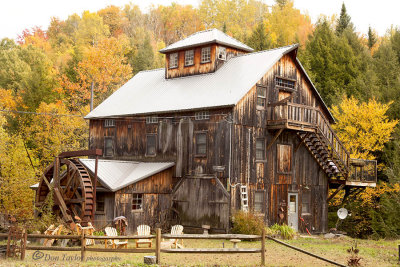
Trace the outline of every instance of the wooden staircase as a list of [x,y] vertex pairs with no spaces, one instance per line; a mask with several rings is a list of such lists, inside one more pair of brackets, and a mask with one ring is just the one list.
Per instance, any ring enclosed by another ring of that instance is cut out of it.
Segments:
[[288,129],[295,130],[301,141],[300,144],[304,144],[307,149],[326,173],[330,179],[330,184],[343,184],[351,186],[376,186],[376,161],[357,159],[351,159],[349,153],[331,127],[329,122],[318,108],[286,102],[284,103],[277,103],[269,105],[267,124],[268,129]]

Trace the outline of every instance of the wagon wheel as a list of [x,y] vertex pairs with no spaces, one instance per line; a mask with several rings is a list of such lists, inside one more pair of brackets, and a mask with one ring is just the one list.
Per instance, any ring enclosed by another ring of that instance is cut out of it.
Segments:
[[[83,224],[85,224],[91,220],[93,213],[93,189],[92,182],[88,173],[84,166],[76,159],[60,159],[59,175],[60,179],[59,186],[55,185],[54,180],[52,181],[54,173],[54,163],[53,163],[47,167],[39,184],[36,194],[36,206],[40,206],[44,205],[51,190],[53,191],[54,204],[52,208],[54,212],[60,214],[63,205],[54,194],[56,189],[60,193],[61,197],[65,204],[67,213],[73,217],[77,216],[81,219]],[[50,184],[51,189],[50,189],[47,183],[44,179],[44,176]]]

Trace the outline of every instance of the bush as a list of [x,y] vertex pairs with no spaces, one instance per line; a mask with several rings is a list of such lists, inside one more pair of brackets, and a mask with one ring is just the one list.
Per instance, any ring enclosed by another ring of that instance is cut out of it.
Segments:
[[296,231],[291,227],[285,224],[280,225],[278,224],[274,224],[274,225],[268,228],[267,228],[266,232],[268,235],[272,235],[274,236],[278,235],[279,236],[283,239],[293,239],[296,233]]
[[262,233],[262,228],[263,230],[264,224],[263,219],[257,216],[250,212],[237,211],[233,216],[232,220],[233,224],[232,233],[238,234],[259,235]]

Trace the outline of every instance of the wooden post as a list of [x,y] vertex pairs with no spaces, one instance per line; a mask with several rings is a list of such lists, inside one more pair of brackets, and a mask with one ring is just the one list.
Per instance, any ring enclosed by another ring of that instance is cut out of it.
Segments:
[[81,260],[83,263],[86,259],[85,255],[86,241],[85,234],[83,230],[82,229],[81,242]]
[[24,229],[23,237],[21,243],[21,260],[24,260],[25,256],[26,249],[27,239],[27,231],[28,230]]
[[94,223],[95,215],[97,203],[96,204],[97,192],[97,185],[98,167],[98,155],[96,155],[95,164],[95,169],[94,182],[94,186],[93,203],[93,212],[91,218],[94,225]]
[[261,266],[265,266],[265,240],[266,242],[265,235],[265,229],[264,226],[262,231],[261,248]]
[[156,252],[155,250],[156,262],[158,264],[160,264],[161,245],[161,230],[160,228],[156,228]]
[[400,261],[400,245],[398,245],[399,259],[399,263]]

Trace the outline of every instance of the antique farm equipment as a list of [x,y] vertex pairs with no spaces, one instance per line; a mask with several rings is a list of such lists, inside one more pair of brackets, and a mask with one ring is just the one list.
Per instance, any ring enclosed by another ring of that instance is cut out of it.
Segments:
[[[97,168],[97,161],[102,152],[99,148],[95,150],[89,150],[64,152],[55,157],[54,162],[46,168],[41,178],[36,194],[35,202],[37,207],[41,207],[47,204],[47,198],[53,195],[53,212],[63,218],[73,230],[75,227],[74,219],[79,221],[85,227],[88,222],[92,221],[94,217],[96,198]],[[96,169],[93,180],[86,169],[76,157],[81,156],[96,156]]]
[[11,225],[9,229],[7,244],[7,249],[6,254],[7,258],[19,258],[22,260],[24,259],[27,240],[27,234],[26,230],[19,227],[15,225]]

